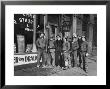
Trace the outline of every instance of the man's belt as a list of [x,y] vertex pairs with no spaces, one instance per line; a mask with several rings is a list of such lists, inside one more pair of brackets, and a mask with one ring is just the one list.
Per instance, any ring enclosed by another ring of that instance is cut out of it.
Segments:
[[38,49],[42,49],[45,50],[47,48],[43,47],[45,48],[39,47],[38,48]]

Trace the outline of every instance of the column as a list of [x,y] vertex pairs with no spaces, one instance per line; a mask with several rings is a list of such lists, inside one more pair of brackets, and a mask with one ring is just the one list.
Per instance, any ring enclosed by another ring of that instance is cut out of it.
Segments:
[[82,22],[83,18],[83,15],[81,15],[81,18],[80,23],[81,21],[80,26],[80,36],[82,36],[82,26],[83,20]]
[[77,24],[77,20],[76,16],[77,15],[73,16],[73,33],[77,34],[76,33]]
[[72,18],[72,22],[71,31],[70,32],[72,38],[73,34],[74,32],[76,34],[77,22],[77,20],[76,15],[73,15]]
[[93,36],[93,30],[94,18],[94,14],[93,16],[91,13],[90,18],[89,31],[89,40],[88,38],[89,44],[89,50],[88,50],[90,54],[92,52],[92,48]]
[[76,33],[78,36],[82,36],[82,23],[83,15],[79,15],[79,17],[81,18],[77,19],[77,28]]
[[33,25],[33,47],[32,52],[37,52],[36,45],[35,41],[36,43],[36,15],[32,16],[34,17],[33,20],[34,18]]
[[44,16],[44,29],[45,39],[47,42],[46,47],[46,51],[48,51],[49,41],[49,36],[48,38],[49,34],[49,32],[48,21],[47,23],[48,19],[48,15],[46,13]]
[[47,39],[48,37],[48,32],[46,28],[47,25],[48,17],[46,13],[44,16],[44,32]]

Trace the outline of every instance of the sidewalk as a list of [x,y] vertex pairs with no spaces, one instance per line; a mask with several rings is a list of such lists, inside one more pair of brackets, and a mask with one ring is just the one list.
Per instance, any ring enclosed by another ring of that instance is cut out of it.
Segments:
[[97,64],[94,60],[88,59],[88,73],[85,73],[81,68],[77,67],[71,68],[72,69],[63,70],[51,75],[52,76],[97,76]]
[[73,67],[75,68],[66,69],[68,70],[63,70],[57,73],[50,75],[53,76],[87,76],[87,74],[81,69],[77,67]]
[[98,57],[92,57],[90,58],[87,59],[88,65],[88,74],[85,73],[81,68],[77,67],[72,68],[65,70],[58,69],[52,68],[38,68],[34,65],[36,64],[30,64],[31,67],[27,67],[30,65],[25,65],[24,69],[22,66],[22,69],[16,70],[14,71],[14,75],[17,76],[96,76],[97,74],[97,62],[93,60],[98,60],[96,58]]
[[92,57],[92,59],[88,59],[88,75],[91,76],[97,76],[97,62],[93,60],[97,60],[98,59],[95,59],[96,58],[98,57],[96,57],[93,59]]

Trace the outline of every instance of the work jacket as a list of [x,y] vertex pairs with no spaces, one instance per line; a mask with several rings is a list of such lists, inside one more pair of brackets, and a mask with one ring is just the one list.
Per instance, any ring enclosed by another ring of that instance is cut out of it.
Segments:
[[38,38],[36,42],[37,47],[43,49],[47,48],[46,47],[47,42],[46,39]]
[[70,43],[68,42],[64,42],[63,47],[64,52],[65,51],[69,51],[70,49]]
[[81,51],[83,52],[87,52],[88,50],[88,43],[85,41],[84,40],[81,44]]
[[76,42],[72,43],[72,51],[75,51],[79,48],[78,41],[74,41]]

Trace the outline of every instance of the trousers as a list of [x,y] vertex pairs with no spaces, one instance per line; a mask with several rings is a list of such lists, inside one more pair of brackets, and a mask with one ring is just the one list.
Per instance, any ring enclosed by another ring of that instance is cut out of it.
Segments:
[[86,52],[81,52],[82,65],[83,70],[86,72],[87,72],[88,67],[87,63]]
[[56,51],[55,54],[55,66],[57,66],[64,67],[65,65],[64,59],[62,53],[60,51]]
[[45,60],[44,56],[46,52],[44,49],[38,48],[38,54],[37,65],[40,65],[40,61],[42,57],[42,65],[45,65],[46,60]]
[[72,67],[77,67],[77,50],[76,50],[72,52]]
[[65,66],[71,66],[71,59],[70,54],[67,50],[65,53],[64,51],[64,56]]

